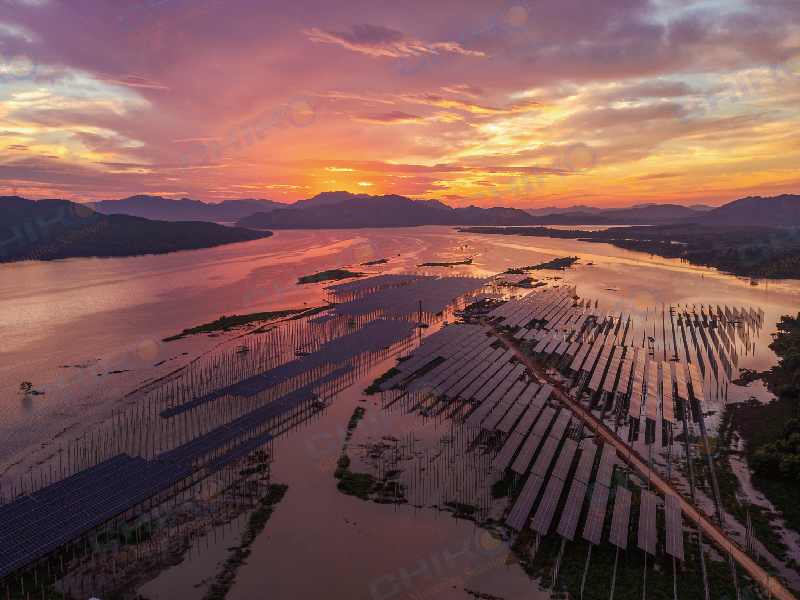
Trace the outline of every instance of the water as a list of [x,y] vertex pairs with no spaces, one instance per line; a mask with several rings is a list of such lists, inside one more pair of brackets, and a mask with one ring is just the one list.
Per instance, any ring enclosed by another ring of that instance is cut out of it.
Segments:
[[[631,311],[643,303],[710,302],[762,307],[767,314],[761,340],[767,340],[781,314],[795,314],[800,293],[800,281],[761,284],[754,288],[747,281],[683,263],[619,249],[609,245],[536,237],[459,234],[449,227],[430,227],[399,229],[280,231],[268,239],[216,248],[163,255],[112,259],[72,259],[1,270],[0,327],[0,426],[3,430],[0,455],[6,456],[20,452],[69,427],[93,411],[107,417],[112,404],[142,382],[163,375],[218,345],[222,339],[202,336],[162,344],[160,340],[183,329],[214,320],[220,316],[322,304],[321,289],[325,284],[296,285],[297,277],[332,268],[353,266],[367,272],[402,272],[424,262],[457,260],[475,254],[473,265],[448,268],[424,268],[424,272],[489,275],[512,266],[527,266],[569,254],[581,256],[580,264],[565,272],[540,272],[539,277],[563,276],[566,283],[577,284],[580,297],[599,299],[601,308]],[[754,357],[744,357],[742,367],[764,369],[775,363],[774,356],[761,342]],[[31,381],[35,390],[52,389],[51,393],[24,400],[18,389],[21,382]],[[390,262],[376,267],[357,267],[361,263],[383,258]]]
[[[73,259],[0,270],[0,336],[3,342],[0,352],[0,474],[32,464],[57,450],[59,443],[106,419],[131,391],[232,340],[235,334],[193,337],[175,342],[160,342],[165,337],[225,315],[320,305],[322,284],[296,285],[297,277],[332,268],[353,268],[367,272],[405,272],[426,261],[445,262],[475,256],[472,266],[420,269],[427,273],[488,276],[508,268],[533,265],[563,256],[580,256],[579,264],[564,272],[538,272],[535,277],[576,285],[579,296],[599,301],[601,309],[629,311],[638,320],[653,306],[693,303],[762,307],[766,316],[754,356],[740,356],[740,368],[765,370],[777,361],[766,346],[780,316],[798,311],[799,281],[767,282],[752,287],[748,281],[684,263],[593,243],[535,237],[465,234],[446,227],[344,231],[280,231],[268,239],[217,248],[164,255],[113,259]],[[403,587],[399,569],[416,570],[418,561],[446,548],[455,553],[475,531],[475,526],[427,508],[375,504],[339,494],[331,472],[319,473],[318,460],[310,457],[304,441],[318,432],[346,423],[366,382],[390,366],[388,360],[341,396],[324,417],[274,441],[274,482],[290,484],[290,490],[253,546],[253,553],[237,579],[230,598],[259,597],[270,583],[276,597],[318,598],[321,590],[332,590],[328,597],[370,598],[369,583],[391,573],[402,589],[398,598],[433,587],[456,575],[455,570],[416,579],[412,590]],[[496,566],[456,585],[509,597],[544,597],[515,564]],[[32,381],[34,389],[51,391],[24,400],[18,389],[21,381]],[[363,268],[358,264],[386,257],[389,263]],[[456,562],[461,576],[474,565]],[[478,555],[477,568],[493,558]]]

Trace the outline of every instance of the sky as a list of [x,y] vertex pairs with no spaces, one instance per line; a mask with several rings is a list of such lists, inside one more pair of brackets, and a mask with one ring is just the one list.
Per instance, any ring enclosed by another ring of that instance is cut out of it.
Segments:
[[628,0],[488,1],[467,0],[271,1],[257,0],[0,0],[0,195],[92,201],[146,194],[211,202],[258,197],[286,203],[334,190],[441,200],[449,204],[533,208],[549,206],[627,206],[650,202],[719,205],[741,197],[798,193],[800,178],[800,33],[797,0],[671,1]]

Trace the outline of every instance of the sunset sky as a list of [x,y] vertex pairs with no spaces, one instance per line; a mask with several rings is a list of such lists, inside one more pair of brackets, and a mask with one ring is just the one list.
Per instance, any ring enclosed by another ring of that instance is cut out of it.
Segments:
[[[324,2],[320,1],[190,0],[0,0],[0,108],[2,196],[17,192],[27,198],[114,199],[141,193],[214,202],[237,198],[262,198],[290,202],[332,190],[440,199],[451,204],[501,205],[527,208],[574,205],[625,206],[648,202],[718,205],[744,196],[800,193],[800,34],[798,0],[703,1],[593,0],[506,2],[460,0]],[[278,125],[255,132],[253,123],[271,125],[277,110]],[[232,130],[241,149],[225,145]]]

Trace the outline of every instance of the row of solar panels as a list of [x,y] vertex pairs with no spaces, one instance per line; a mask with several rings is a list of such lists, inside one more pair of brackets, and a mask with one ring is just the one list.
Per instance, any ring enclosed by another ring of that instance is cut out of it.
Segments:
[[420,301],[423,313],[438,314],[444,311],[453,300],[483,287],[490,280],[466,277],[443,277],[438,279],[430,278],[422,279],[397,287],[382,289],[346,302],[338,304],[333,308],[333,313],[355,316],[366,315],[378,312],[385,318],[404,318],[416,314],[420,309]]
[[[0,508],[0,577],[19,569],[44,554],[74,539],[194,473],[189,463],[236,439],[257,427],[312,398],[314,389],[353,370],[349,364],[277,400],[159,456],[157,460],[149,461],[124,454],[118,455],[19,499]],[[262,433],[205,465],[207,473],[215,472],[267,443],[273,436],[268,433]]]
[[320,378],[223,425],[158,456],[159,460],[167,461],[187,465],[224,445],[232,442],[239,437],[248,433],[254,429],[306,402],[315,396],[314,390],[325,384],[338,378],[353,370],[352,366],[346,365],[325,376]]
[[362,291],[375,290],[385,286],[400,286],[415,281],[427,278],[436,278],[431,276],[392,274],[383,274],[372,277],[359,279],[352,281],[339,283],[322,288],[333,294],[337,294],[350,293]]
[[414,324],[406,321],[379,319],[368,323],[358,330],[325,343],[320,350],[288,362],[277,367],[166,410],[161,413],[162,418],[170,418],[221,397],[232,396],[249,398],[326,364],[339,364],[366,352],[377,352],[413,334]]
[[190,475],[194,470],[184,466],[141,459],[123,454],[114,457],[0,508],[0,577],[9,574],[110,519]]
[[[567,540],[573,541],[588,489],[591,494],[582,537],[594,544],[600,544],[611,487],[616,451],[613,445],[605,443],[595,479],[590,488],[590,479],[595,459],[597,446],[588,438],[582,442],[583,447],[578,465],[556,531]],[[554,427],[538,454],[527,480],[506,521],[508,525],[519,531],[524,527],[543,486],[563,431]],[[538,508],[531,521],[531,529],[545,536],[549,532],[556,509],[560,502],[568,473],[580,444],[568,437],[563,444]],[[638,546],[647,553],[655,555],[657,541],[656,520],[657,497],[647,490],[642,490],[638,534]],[[625,487],[617,485],[609,540],[621,549],[627,548],[632,493]],[[680,560],[684,559],[680,498],[667,493],[665,501],[666,552]]]

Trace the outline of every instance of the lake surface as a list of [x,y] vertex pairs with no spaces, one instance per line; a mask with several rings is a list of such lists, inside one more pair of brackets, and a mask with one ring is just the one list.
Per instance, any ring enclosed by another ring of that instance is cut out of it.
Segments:
[[[73,259],[0,270],[0,482],[57,449],[58,445],[105,419],[122,405],[125,396],[143,383],[164,376],[221,345],[231,343],[231,336],[195,336],[175,342],[160,342],[165,337],[225,315],[321,305],[323,284],[296,285],[298,277],[333,268],[350,267],[366,272],[419,272],[486,276],[514,267],[533,265],[563,256],[580,256],[579,264],[564,272],[538,271],[537,278],[564,277],[559,283],[577,284],[577,293],[607,310],[627,311],[641,321],[653,306],[690,303],[762,308],[766,317],[754,355],[740,356],[739,368],[766,369],[777,361],[766,346],[781,314],[796,314],[800,300],[800,281],[750,283],[709,269],[593,243],[535,237],[501,236],[458,233],[448,227],[345,231],[279,231],[271,238],[213,249],[121,259]],[[375,504],[339,494],[331,472],[320,472],[320,458],[310,456],[306,443],[310,437],[346,424],[366,384],[394,362],[389,358],[340,395],[324,416],[274,441],[273,481],[290,486],[230,593],[231,598],[283,597],[314,598],[324,591],[328,597],[371,598],[369,583],[390,575],[400,582],[401,568],[413,572],[419,560],[447,549],[454,554],[477,531],[474,525],[428,508]],[[396,598],[404,598],[462,573],[456,585],[508,597],[547,598],[516,564],[497,566],[488,552],[428,581],[422,574]],[[415,268],[419,263],[461,260],[473,256],[473,265],[448,268]],[[48,393],[24,399],[18,388],[23,380]],[[390,262],[370,268],[359,264],[385,258]],[[166,587],[180,588],[180,577]],[[377,411],[371,400],[364,406]]]
[[[202,336],[163,344],[160,340],[187,328],[230,315],[322,304],[322,284],[296,285],[298,277],[337,267],[352,267],[369,272],[405,272],[424,262],[457,260],[474,255],[473,265],[448,268],[423,268],[423,272],[489,275],[510,267],[533,265],[559,256],[578,255],[581,263],[564,272],[541,272],[541,277],[563,276],[566,283],[577,284],[579,296],[598,300],[601,308],[629,311],[643,303],[707,303],[762,307],[766,314],[763,337],[772,333],[781,314],[795,314],[800,300],[800,281],[767,282],[752,287],[748,281],[684,263],[615,248],[610,245],[535,237],[459,234],[449,227],[425,227],[400,229],[326,230],[279,231],[268,239],[209,249],[154,256],[105,259],[71,259],[0,270],[0,391],[0,456],[4,457],[45,440],[96,411],[103,416],[110,414],[110,403],[143,382],[165,374],[215,347],[220,341]],[[758,350],[755,357],[743,357],[743,367],[763,369],[775,362],[769,350]],[[31,381],[35,389],[51,392],[25,400],[18,390],[22,381]],[[390,262],[376,267],[357,267],[361,263],[384,258]]]

